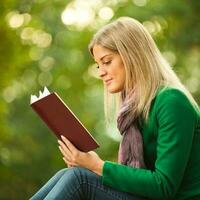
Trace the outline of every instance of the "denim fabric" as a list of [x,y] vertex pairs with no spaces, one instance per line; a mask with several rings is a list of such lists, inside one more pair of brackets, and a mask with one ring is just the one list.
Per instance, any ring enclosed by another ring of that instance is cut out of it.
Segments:
[[79,167],[72,168],[66,168],[59,171],[29,200],[143,200],[145,199],[131,195],[127,193],[118,191],[102,184],[102,177],[94,173],[87,169]]

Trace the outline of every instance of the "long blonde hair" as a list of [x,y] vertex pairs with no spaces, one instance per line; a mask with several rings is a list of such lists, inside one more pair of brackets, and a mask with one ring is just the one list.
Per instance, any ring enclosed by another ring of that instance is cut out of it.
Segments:
[[[197,105],[190,92],[186,89],[160,52],[151,36],[144,26],[141,23],[134,19],[129,17],[121,17],[111,23],[106,25],[97,32],[93,37],[89,45],[89,51],[93,56],[93,49],[94,45],[100,45],[112,51],[119,53],[124,64],[126,75],[125,86],[124,90],[114,96],[108,93],[106,86],[104,89],[104,107],[106,122],[110,121],[111,112],[110,108],[112,103],[115,103],[116,107],[116,112],[118,112],[119,106],[122,102],[122,94],[129,98],[131,113],[136,117],[143,116],[141,117],[147,121],[151,104],[151,103],[157,92],[160,87],[171,87],[176,88],[182,91],[194,105]],[[132,99],[130,94],[136,95]]]

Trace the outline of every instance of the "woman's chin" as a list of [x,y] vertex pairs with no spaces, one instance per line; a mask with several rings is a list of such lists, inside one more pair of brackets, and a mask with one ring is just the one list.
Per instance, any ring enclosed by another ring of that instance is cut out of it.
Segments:
[[109,93],[117,93],[122,91],[122,89],[120,88],[112,87],[108,87],[107,89]]

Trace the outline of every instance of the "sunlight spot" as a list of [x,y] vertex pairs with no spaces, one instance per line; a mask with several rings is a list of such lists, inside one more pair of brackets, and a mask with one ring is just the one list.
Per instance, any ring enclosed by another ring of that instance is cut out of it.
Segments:
[[171,51],[166,51],[162,53],[165,59],[169,62],[170,66],[174,66],[176,63],[176,55]]
[[76,21],[76,11],[74,9],[70,8],[67,9],[66,9],[62,12],[61,16],[62,22],[66,25],[71,25],[75,23]]
[[76,21],[79,26],[83,26],[84,27],[90,24],[91,23],[91,19],[92,19],[94,18],[92,10],[89,8],[81,9],[83,8],[77,8],[77,21]]
[[13,11],[9,13],[8,13],[6,17],[6,18],[8,21],[9,26],[12,28],[18,28],[22,26],[24,22],[24,16],[17,11]]
[[53,79],[53,78],[50,72],[42,72],[39,74],[38,81],[41,86],[48,86],[52,83]]
[[143,21],[143,25],[146,27],[150,34],[153,34],[155,32],[156,28],[153,22],[149,21],[145,21],[144,23]]
[[27,13],[20,14],[19,11],[13,11],[9,12],[6,16],[6,19],[8,23],[8,24],[11,28],[15,28],[15,29],[20,27],[24,25],[27,25],[31,20],[31,15]]
[[17,80],[14,80],[12,86],[13,90],[15,91],[16,97],[17,98],[21,96],[22,96],[23,92],[23,87],[21,82]]
[[112,9],[109,7],[104,7],[100,9],[99,14],[100,18],[104,20],[109,20],[113,17],[114,13]]
[[75,2],[76,6],[82,7],[80,6],[84,6],[89,7],[96,8],[103,5],[103,4],[102,0],[89,0],[85,1],[81,0],[76,0],[76,4]]
[[81,30],[87,26],[91,24],[94,19],[94,11],[92,8],[92,3],[90,6],[90,4],[83,1],[79,1],[77,0],[73,2],[69,4],[68,4],[64,11],[63,11],[61,15],[61,19],[64,24],[68,26],[74,26],[78,29]]
[[6,87],[3,92],[3,96],[6,102],[10,103],[16,99],[16,98],[20,98],[23,94],[26,89],[26,87],[22,81],[22,79],[18,79],[20,80],[13,80],[10,86]]
[[[164,25],[163,23],[163,28],[161,25],[159,21],[160,20],[157,16],[155,17],[150,21],[147,21],[143,22],[143,26],[144,25],[151,35],[155,35],[161,32],[162,32],[163,29],[166,28],[166,24]],[[163,20],[162,23],[164,22]]]
[[52,57],[48,56],[46,57],[41,61],[39,66],[41,70],[45,72],[51,70],[53,66],[55,63],[55,59]]
[[34,44],[41,48],[46,48],[50,46],[52,41],[52,37],[51,34],[44,32],[46,31],[40,30],[35,30],[35,29],[31,27],[27,27],[25,28],[21,31],[21,32],[20,36],[23,41],[24,44]]
[[199,78],[197,77],[193,77],[189,78],[186,82],[186,84],[188,88],[190,91],[190,92],[195,93],[199,90],[200,85]]
[[30,87],[34,85],[36,80],[37,74],[36,76],[36,72],[30,69],[26,69],[28,70],[25,70],[21,77],[21,81],[23,85],[23,86]]
[[6,102],[11,103],[16,97],[16,93],[13,87],[11,86],[7,87],[6,87],[3,92],[3,97]]
[[50,46],[52,41],[52,36],[48,33],[45,32],[41,30],[39,30],[35,31],[32,35],[32,42],[38,46],[38,47],[42,48],[46,48]]
[[145,6],[147,4],[147,0],[133,0],[133,2],[136,6],[141,7]]
[[34,32],[34,28],[30,27],[27,27],[23,29],[20,35],[21,39],[26,40],[31,40],[32,38],[32,36]]
[[23,14],[24,20],[24,24],[22,25],[27,25],[31,20],[31,15],[27,13],[25,13]]

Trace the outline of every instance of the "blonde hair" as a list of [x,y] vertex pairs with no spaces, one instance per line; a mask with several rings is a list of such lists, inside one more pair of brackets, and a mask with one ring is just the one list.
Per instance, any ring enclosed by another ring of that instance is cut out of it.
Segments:
[[[93,37],[89,45],[89,51],[93,56],[93,49],[94,45],[100,45],[112,51],[119,53],[124,64],[126,75],[125,86],[124,90],[119,93],[116,93],[113,100],[113,95],[109,94],[105,86],[104,91],[104,107],[106,122],[110,121],[111,112],[110,108],[112,103],[114,102],[116,106],[116,110],[117,112],[122,101],[122,94],[131,99],[129,100],[131,112],[135,117],[143,116],[141,117],[147,121],[151,104],[151,103],[158,90],[161,86],[177,88],[183,92],[194,105],[197,105],[190,92],[186,89],[170,66],[163,57],[150,34],[141,23],[134,19],[129,17],[121,17],[111,23],[106,25],[97,32]],[[133,99],[130,94],[136,95]]]

